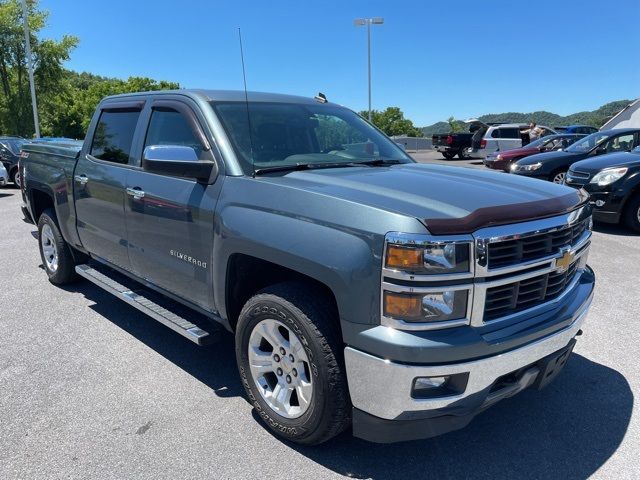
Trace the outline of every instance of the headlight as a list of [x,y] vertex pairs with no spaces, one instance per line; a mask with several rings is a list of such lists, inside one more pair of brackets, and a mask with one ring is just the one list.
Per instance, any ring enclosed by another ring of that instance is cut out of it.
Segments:
[[404,245],[388,244],[385,257],[385,267],[390,269],[406,271],[412,273],[430,275],[457,273],[466,273],[470,271],[470,260],[471,242],[425,242],[418,245]]
[[611,168],[605,169],[596,174],[590,182],[590,183],[594,184],[598,184],[600,186],[605,186],[610,184],[618,180],[624,176],[627,172],[628,168],[624,167],[622,168]]
[[462,319],[466,318],[468,298],[468,290],[445,290],[418,294],[384,291],[384,317],[411,322],[437,322]]
[[496,160],[499,161],[503,160],[503,156],[500,154],[499,153],[496,157]]
[[527,165],[512,164],[511,169],[513,171],[534,171],[540,169],[542,165],[541,161],[536,163]]

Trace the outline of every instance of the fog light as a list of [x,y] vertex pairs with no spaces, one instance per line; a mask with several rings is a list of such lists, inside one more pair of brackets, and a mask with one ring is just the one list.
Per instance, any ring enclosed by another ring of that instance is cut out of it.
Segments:
[[605,202],[602,200],[597,200],[595,203],[595,204],[597,207],[601,207],[604,206]]
[[444,385],[447,381],[449,377],[447,376],[443,376],[441,377],[422,377],[416,378],[415,383],[414,390],[428,389],[433,389],[438,388]]
[[416,377],[413,382],[412,390],[411,394],[412,398],[421,399],[427,399],[444,397],[461,394],[465,391],[468,381],[469,373],[458,373],[458,374],[429,377]]

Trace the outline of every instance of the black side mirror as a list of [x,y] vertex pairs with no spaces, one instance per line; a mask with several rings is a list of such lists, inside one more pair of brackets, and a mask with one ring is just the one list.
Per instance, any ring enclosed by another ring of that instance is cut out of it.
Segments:
[[595,155],[600,155],[605,154],[607,153],[607,149],[604,147],[597,147],[595,151]]
[[143,153],[142,164],[143,169],[150,172],[160,174],[194,179],[200,182],[205,183],[212,184],[217,177],[218,172],[217,165],[214,161],[200,160],[194,148],[188,146],[176,145],[153,145],[145,148]]

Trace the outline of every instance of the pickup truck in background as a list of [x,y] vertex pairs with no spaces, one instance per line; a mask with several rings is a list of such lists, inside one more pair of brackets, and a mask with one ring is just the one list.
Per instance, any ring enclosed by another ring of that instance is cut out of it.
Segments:
[[109,96],[98,105],[82,147],[54,142],[25,145],[20,163],[25,213],[38,225],[38,242],[44,271],[52,283],[62,285],[83,277],[196,344],[212,342],[224,328],[235,335],[235,359],[246,394],[261,420],[276,436],[302,444],[319,444],[351,426],[355,436],[380,443],[429,437],[464,427],[482,410],[529,387],[542,388],[560,374],[579,335],[594,292],[594,274],[587,264],[591,233],[591,208],[583,191],[512,175],[415,163],[398,146],[354,112],[324,100],[272,94],[227,91],[181,90]]
[[449,160],[453,159],[457,154],[460,159],[466,159],[470,158],[470,153],[472,149],[473,139],[476,132],[483,128],[479,125],[471,125],[468,132],[463,132],[443,134],[436,134],[432,135],[432,148],[441,153],[445,159]]

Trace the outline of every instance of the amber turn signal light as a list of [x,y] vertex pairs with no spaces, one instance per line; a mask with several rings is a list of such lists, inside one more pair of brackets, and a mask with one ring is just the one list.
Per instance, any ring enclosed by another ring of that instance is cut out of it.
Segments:
[[386,267],[401,269],[418,269],[424,267],[423,250],[411,248],[401,247],[390,245],[387,250],[386,263]]
[[420,296],[402,294],[384,291],[384,315],[391,318],[414,319],[420,318],[422,314],[422,297]]

